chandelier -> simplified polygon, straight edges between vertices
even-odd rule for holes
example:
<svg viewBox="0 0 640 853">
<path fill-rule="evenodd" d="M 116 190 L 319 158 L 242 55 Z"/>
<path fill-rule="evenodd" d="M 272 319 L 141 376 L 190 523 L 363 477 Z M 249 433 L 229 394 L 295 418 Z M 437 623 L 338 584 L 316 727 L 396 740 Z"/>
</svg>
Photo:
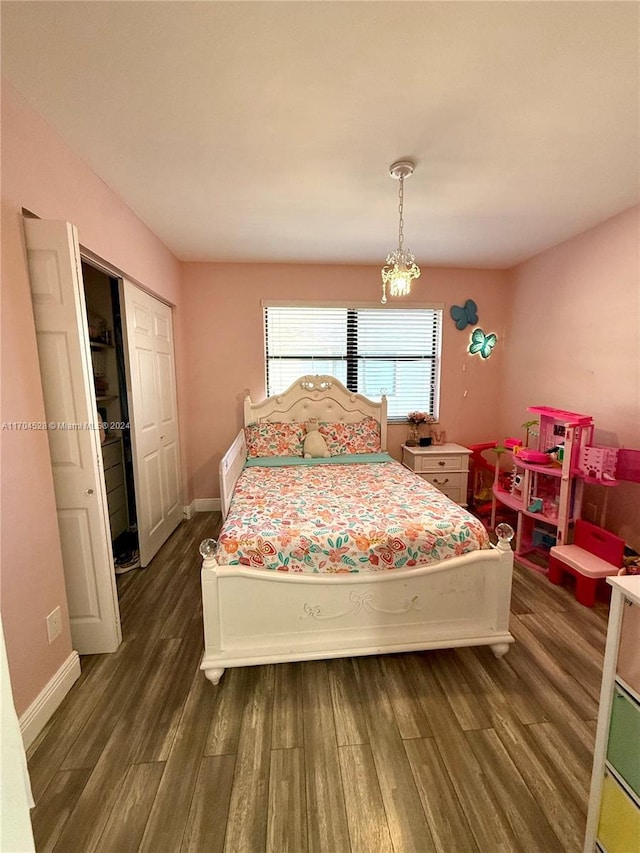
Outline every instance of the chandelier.
<svg viewBox="0 0 640 853">
<path fill-rule="evenodd" d="M 403 213 L 404 191 L 404 179 L 413 173 L 415 167 L 412 161 L 403 160 L 393 163 L 389 170 L 391 176 L 399 181 L 399 242 L 398 249 L 389 253 L 386 259 L 386 265 L 381 269 L 382 279 L 382 303 L 387 303 L 387 287 L 390 296 L 407 296 L 410 292 L 412 280 L 420 277 L 420 269 L 415 262 L 415 256 L 410 250 L 404 248 L 404 237 L 403 230 L 404 226 Z"/>
</svg>

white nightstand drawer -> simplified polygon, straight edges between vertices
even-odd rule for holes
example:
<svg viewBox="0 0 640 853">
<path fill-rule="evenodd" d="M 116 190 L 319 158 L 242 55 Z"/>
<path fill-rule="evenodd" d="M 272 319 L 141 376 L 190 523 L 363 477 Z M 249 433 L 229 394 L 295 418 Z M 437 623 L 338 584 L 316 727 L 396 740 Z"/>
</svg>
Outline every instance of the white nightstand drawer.
<svg viewBox="0 0 640 853">
<path fill-rule="evenodd" d="M 430 483 L 457 503 L 466 503 L 467 473 L 459 472 L 439 473 L 430 473 L 421 475 L 424 479 Z"/>
<path fill-rule="evenodd" d="M 468 471 L 468 455 L 464 454 L 425 454 L 423 455 L 417 455 L 415 460 L 416 466 L 415 470 L 419 472 L 443 472 Z"/>
</svg>

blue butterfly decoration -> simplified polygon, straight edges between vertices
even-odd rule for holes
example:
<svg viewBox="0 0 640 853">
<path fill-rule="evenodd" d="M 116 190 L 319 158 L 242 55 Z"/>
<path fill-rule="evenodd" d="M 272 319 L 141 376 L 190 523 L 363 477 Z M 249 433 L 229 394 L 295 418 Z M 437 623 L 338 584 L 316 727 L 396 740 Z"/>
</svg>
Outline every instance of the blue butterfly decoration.
<svg viewBox="0 0 640 853">
<path fill-rule="evenodd" d="M 458 330 L 464 330 L 466 326 L 476 324 L 478 320 L 477 305 L 472 299 L 467 299 L 463 307 L 455 305 L 450 308 L 450 313 Z"/>
<path fill-rule="evenodd" d="M 497 337 L 494 333 L 487 334 L 480 328 L 475 328 L 471 335 L 471 342 L 468 349 L 470 354 L 478 354 L 484 359 L 488 359 L 497 342 Z"/>
</svg>

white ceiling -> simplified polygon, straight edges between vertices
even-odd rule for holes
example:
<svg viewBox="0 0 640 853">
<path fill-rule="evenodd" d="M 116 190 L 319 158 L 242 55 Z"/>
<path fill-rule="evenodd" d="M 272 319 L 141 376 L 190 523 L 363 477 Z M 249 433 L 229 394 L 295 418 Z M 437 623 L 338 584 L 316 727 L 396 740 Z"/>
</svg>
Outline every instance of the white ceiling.
<svg viewBox="0 0 640 853">
<path fill-rule="evenodd" d="M 2 73 L 181 260 L 380 263 L 397 244 L 397 182 L 388 175 L 389 164 L 402 157 L 416 160 L 416 173 L 405 183 L 405 241 L 421 265 L 509 267 L 635 204 L 639 195 L 639 7 L 634 2 L 276 2 L 2 2 Z"/>
</svg>

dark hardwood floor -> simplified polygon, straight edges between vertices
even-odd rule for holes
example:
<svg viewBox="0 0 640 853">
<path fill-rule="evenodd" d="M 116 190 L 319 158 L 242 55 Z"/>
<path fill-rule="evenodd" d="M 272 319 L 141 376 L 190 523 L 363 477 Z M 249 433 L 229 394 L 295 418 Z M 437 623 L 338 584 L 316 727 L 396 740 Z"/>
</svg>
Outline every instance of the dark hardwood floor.
<svg viewBox="0 0 640 853">
<path fill-rule="evenodd" d="M 202 647 L 198 543 L 218 531 L 219 514 L 202 514 L 181 525 L 147 569 L 119 576 L 119 588 L 124 640 L 117 653 L 83 658 L 81 677 L 30 750 L 29 764 L 36 806 L 32 813 L 37 850 L 64 853 L 147 851 L 154 853 L 250 853 L 273 852 L 418 853 L 580 852 L 583 842 L 607 614 L 604 603 L 591 610 L 576 603 L 570 590 L 550 585 L 544 576 L 516 566 L 513 590 L 511 629 L 517 643 L 498 661 L 487 647 L 266 666 L 228 670 L 216 688 L 198 670 Z"/>
</svg>

